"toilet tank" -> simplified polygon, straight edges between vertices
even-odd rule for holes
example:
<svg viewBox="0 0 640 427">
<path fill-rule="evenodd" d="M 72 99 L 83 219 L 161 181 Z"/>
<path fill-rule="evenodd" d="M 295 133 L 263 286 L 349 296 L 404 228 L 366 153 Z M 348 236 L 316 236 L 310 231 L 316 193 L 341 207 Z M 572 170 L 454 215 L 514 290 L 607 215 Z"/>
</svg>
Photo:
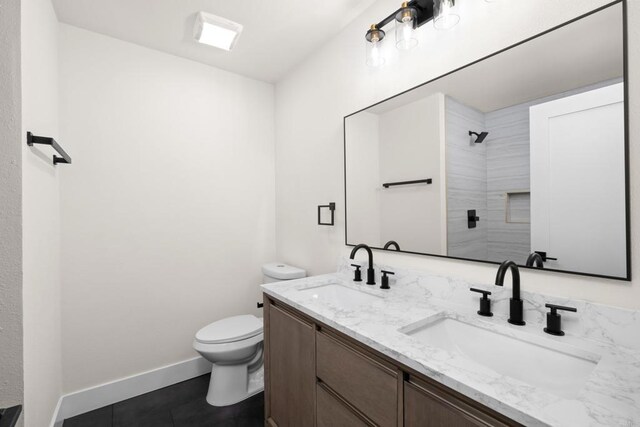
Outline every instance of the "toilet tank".
<svg viewBox="0 0 640 427">
<path fill-rule="evenodd" d="M 263 283 L 270 283 L 301 278 L 306 277 L 306 271 L 300 268 L 292 266 L 280 262 L 266 263 L 262 266 L 263 278 Z"/>
</svg>

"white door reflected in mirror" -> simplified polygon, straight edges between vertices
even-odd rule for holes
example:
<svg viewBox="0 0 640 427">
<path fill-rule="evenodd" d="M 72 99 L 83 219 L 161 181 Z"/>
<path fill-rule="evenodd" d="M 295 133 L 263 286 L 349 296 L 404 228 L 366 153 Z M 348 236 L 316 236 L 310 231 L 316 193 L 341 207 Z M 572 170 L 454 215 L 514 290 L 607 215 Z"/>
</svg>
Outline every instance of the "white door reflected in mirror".
<svg viewBox="0 0 640 427">
<path fill-rule="evenodd" d="M 544 251 L 558 260 L 548 261 L 553 268 L 624 277 L 626 270 L 626 247 L 618 243 L 624 242 L 626 233 L 625 214 L 625 169 L 618 166 L 624 164 L 624 86 L 620 83 L 530 107 L 531 122 L 531 251 Z"/>
</svg>

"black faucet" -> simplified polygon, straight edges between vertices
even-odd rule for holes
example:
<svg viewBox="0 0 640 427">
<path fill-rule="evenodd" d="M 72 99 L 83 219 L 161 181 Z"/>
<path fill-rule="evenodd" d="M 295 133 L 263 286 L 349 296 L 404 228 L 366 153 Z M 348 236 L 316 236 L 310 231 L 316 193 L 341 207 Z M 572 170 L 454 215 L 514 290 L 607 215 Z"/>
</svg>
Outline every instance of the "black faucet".
<svg viewBox="0 0 640 427">
<path fill-rule="evenodd" d="M 373 254 L 371 248 L 365 244 L 357 244 L 353 249 L 350 255 L 350 259 L 354 259 L 355 255 L 358 250 L 363 248 L 367 251 L 368 257 L 367 282 L 366 280 L 366 285 L 375 285 L 375 272 L 373 266 Z"/>
<path fill-rule="evenodd" d="M 526 266 L 529 267 L 533 267 L 535 263 L 535 268 L 544 268 L 543 260 L 542 256 L 538 253 L 536 252 L 532 252 L 528 257 L 526 262 Z"/>
<path fill-rule="evenodd" d="M 512 297 L 510 300 L 510 315 L 508 322 L 515 325 L 525 325 L 526 323 L 523 319 L 523 302 L 520 297 L 520 278 L 518 266 L 515 262 L 508 260 L 501 264 L 497 272 L 495 284 L 498 286 L 503 286 L 505 276 L 507 269 L 510 269 L 512 273 Z"/>
<path fill-rule="evenodd" d="M 383 249 L 388 250 L 389 250 L 391 246 L 395 246 L 395 250 L 397 251 L 399 251 L 401 250 L 399 245 L 396 241 L 392 240 L 390 240 L 384 245 Z"/>
</svg>

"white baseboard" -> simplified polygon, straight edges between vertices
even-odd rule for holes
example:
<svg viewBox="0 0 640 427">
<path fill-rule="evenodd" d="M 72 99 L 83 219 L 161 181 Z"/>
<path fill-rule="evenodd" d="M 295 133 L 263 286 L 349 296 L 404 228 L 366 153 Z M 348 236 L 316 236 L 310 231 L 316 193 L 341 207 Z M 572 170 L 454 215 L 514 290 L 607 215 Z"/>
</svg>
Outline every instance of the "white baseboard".
<svg viewBox="0 0 640 427">
<path fill-rule="evenodd" d="M 51 423 L 51 427 L 61 427 L 63 420 L 81 414 L 168 386 L 211 372 L 211 363 L 199 356 L 191 359 L 106 383 L 62 396 L 59 401 Z"/>
<path fill-rule="evenodd" d="M 61 396 L 58 401 L 54 411 L 50 425 L 50 427 L 62 427 L 63 425 L 63 419 L 59 420 L 58 421 L 58 416 L 60 413 L 60 409 L 63 399 L 64 396 Z"/>
</svg>

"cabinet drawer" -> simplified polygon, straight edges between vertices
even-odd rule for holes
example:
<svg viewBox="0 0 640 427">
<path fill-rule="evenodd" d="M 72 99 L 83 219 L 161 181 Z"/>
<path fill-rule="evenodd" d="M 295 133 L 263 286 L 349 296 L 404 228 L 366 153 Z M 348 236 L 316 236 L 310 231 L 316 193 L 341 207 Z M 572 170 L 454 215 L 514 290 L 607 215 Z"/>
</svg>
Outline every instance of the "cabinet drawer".
<svg viewBox="0 0 640 427">
<path fill-rule="evenodd" d="M 425 382 L 414 379 L 404 383 L 404 427 L 438 427 L 442 426 L 457 427 L 496 427 L 519 426 L 519 425 L 473 401 L 456 393 L 448 391 L 444 387 L 432 385 Z"/>
<path fill-rule="evenodd" d="M 383 427 L 398 425 L 398 375 L 396 371 L 386 366 L 369 356 L 332 336 L 322 332 L 316 332 L 316 374 L 318 378 L 353 406 L 363 413 L 376 424 Z"/>
<path fill-rule="evenodd" d="M 364 421 L 350 409 L 346 406 L 337 398 L 329 392 L 322 385 L 318 384 L 316 393 L 317 403 L 317 427 L 367 427 L 370 425 Z"/>
</svg>

